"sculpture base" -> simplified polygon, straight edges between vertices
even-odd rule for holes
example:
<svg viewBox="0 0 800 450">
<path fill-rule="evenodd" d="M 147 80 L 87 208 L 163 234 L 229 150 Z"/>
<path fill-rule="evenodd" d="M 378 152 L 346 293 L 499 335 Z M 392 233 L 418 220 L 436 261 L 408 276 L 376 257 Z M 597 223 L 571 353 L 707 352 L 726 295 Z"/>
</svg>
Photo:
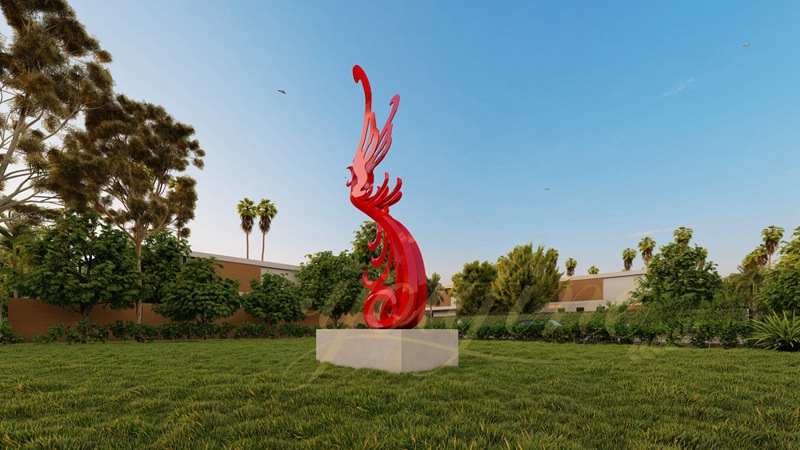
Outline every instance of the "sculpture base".
<svg viewBox="0 0 800 450">
<path fill-rule="evenodd" d="M 432 370 L 445 366 L 458 366 L 458 330 L 450 329 L 391 329 L 387 330 L 371 329 L 318 329 L 316 333 L 316 360 L 323 362 L 329 362 L 334 365 L 356 368 L 368 368 L 398 373 L 403 372 L 416 372 Z"/>
</svg>

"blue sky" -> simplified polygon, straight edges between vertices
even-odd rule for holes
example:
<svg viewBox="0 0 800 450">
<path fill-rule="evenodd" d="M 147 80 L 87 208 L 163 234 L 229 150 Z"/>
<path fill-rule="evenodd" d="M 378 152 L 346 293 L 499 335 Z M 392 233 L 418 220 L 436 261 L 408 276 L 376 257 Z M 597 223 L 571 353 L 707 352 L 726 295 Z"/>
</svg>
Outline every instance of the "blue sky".
<svg viewBox="0 0 800 450">
<path fill-rule="evenodd" d="M 114 57 L 111 68 L 119 93 L 165 106 L 178 120 L 193 125 L 207 154 L 205 170 L 191 172 L 198 180 L 199 201 L 190 241 L 194 250 L 244 257 L 244 233 L 239 229 L 236 203 L 244 197 L 273 199 L 280 211 L 267 238 L 267 260 L 298 265 L 308 253 L 349 248 L 354 232 L 365 217 L 349 203 L 345 179 L 358 142 L 363 114 L 363 91 L 352 81 L 351 66 L 361 64 L 371 80 L 378 123 L 385 121 L 391 96 L 400 93 L 392 150 L 377 169 L 403 179 L 404 197 L 391 211 L 418 239 L 428 272 L 439 272 L 447 280 L 469 260 L 494 260 L 517 245 L 531 242 L 557 248 L 563 261 L 575 257 L 581 274 L 594 264 L 603 272 L 622 270 L 621 252 L 649 234 L 660 246 L 671 239 L 671 231 L 680 225 L 694 228 L 694 242 L 705 247 L 722 274 L 731 273 L 744 255 L 760 244 L 760 230 L 769 225 L 783 226 L 789 235 L 800 223 L 797 199 L 800 192 L 800 2 L 621 2 L 565 1 L 479 2 L 379 1 L 295 2 L 168 0 L 70 0 L 80 19 Z M 251 236 L 251 256 L 260 257 L 260 235 Z"/>
</svg>

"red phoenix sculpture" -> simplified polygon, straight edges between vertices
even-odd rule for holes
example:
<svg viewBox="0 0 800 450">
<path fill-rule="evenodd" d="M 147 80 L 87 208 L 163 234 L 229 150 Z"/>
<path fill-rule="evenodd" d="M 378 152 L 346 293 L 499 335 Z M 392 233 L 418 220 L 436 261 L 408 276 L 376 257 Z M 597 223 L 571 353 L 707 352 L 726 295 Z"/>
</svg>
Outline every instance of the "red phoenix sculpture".
<svg viewBox="0 0 800 450">
<path fill-rule="evenodd" d="M 389 176 L 386 172 L 383 183 L 375 189 L 373 171 L 386 155 L 392 143 L 392 121 L 399 104 L 399 95 L 395 95 L 390 102 L 391 112 L 382 130 L 378 130 L 374 113 L 371 108 L 372 94 L 368 79 L 362 68 L 356 64 L 353 69 L 354 81 L 363 85 L 366 105 L 361 139 L 350 170 L 352 177 L 347 185 L 350 189 L 350 199 L 352 204 L 376 222 L 377 232 L 375 239 L 368 246 L 371 251 L 381 246 L 381 256 L 372 259 L 371 264 L 375 269 L 386 263 L 384 269 L 378 278 L 371 280 L 366 270 L 362 281 L 369 291 L 363 310 L 366 323 L 372 328 L 414 328 L 423 317 L 427 296 L 426 273 L 418 245 L 409 231 L 398 221 L 389 214 L 389 207 L 400 201 L 402 181 L 399 177 L 394 188 L 389 189 Z M 384 286 L 392 266 L 395 270 L 395 286 Z"/>
</svg>

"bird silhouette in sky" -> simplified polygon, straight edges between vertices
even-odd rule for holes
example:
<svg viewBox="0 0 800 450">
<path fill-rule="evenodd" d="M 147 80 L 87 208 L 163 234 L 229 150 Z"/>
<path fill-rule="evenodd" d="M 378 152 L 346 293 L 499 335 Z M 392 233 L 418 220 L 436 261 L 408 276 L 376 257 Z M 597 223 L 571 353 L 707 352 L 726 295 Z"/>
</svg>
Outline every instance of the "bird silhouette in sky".
<svg viewBox="0 0 800 450">
<path fill-rule="evenodd" d="M 745 44 L 744 43 L 743 48 L 749 48 L 750 44 L 748 43 L 749 44 Z"/>
<path fill-rule="evenodd" d="M 279 89 L 278 92 L 282 94 L 286 94 L 286 91 L 281 89 Z"/>
</svg>

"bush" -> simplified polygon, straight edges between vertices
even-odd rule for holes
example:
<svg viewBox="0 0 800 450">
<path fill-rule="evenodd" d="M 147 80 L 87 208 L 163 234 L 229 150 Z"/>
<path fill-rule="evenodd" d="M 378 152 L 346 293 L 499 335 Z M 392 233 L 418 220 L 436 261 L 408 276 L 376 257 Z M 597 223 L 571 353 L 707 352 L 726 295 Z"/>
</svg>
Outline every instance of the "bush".
<svg viewBox="0 0 800 450">
<path fill-rule="evenodd" d="M 261 323 L 250 323 L 246 322 L 239 325 L 234 332 L 234 339 L 249 338 L 262 338 L 266 337 L 270 338 L 274 338 L 274 329 L 263 322 Z"/>
<path fill-rule="evenodd" d="M 782 316 L 775 314 L 766 317 L 761 321 L 755 322 L 753 335 L 748 339 L 753 346 L 782 351 L 796 351 L 800 350 L 800 317 L 792 315 L 791 317 L 784 312 Z"/>
<path fill-rule="evenodd" d="M 287 337 L 298 338 L 314 336 L 316 331 L 311 327 L 289 323 L 280 323 L 275 328 L 276 330 L 275 337 Z"/>
<path fill-rule="evenodd" d="M 136 333 L 136 323 L 128 321 L 129 322 L 123 322 L 120 320 L 118 320 L 108 326 L 111 333 L 116 339 L 125 340 L 129 340 L 133 339 Z"/>
<path fill-rule="evenodd" d="M 544 322 L 529 322 L 525 323 L 520 323 L 514 324 L 513 331 L 513 338 L 521 340 L 526 340 L 541 339 L 546 323 Z"/>
<path fill-rule="evenodd" d="M 12 333 L 11 329 L 11 325 L 7 322 L 0 323 L 0 344 L 12 344 L 21 343 L 25 341 L 25 337 L 20 334 Z M 2 307 L 1 303 L 0 307 Z"/>
<path fill-rule="evenodd" d="M 159 331 L 157 327 L 152 326 L 144 324 L 135 324 L 134 332 L 133 337 L 136 342 L 151 342 L 157 339 L 159 335 Z"/>
<path fill-rule="evenodd" d="M 497 324 L 495 325 L 483 325 L 479 327 L 476 333 L 476 338 L 485 340 L 488 339 L 511 339 L 512 336 L 507 326 L 503 324 Z"/>
</svg>

